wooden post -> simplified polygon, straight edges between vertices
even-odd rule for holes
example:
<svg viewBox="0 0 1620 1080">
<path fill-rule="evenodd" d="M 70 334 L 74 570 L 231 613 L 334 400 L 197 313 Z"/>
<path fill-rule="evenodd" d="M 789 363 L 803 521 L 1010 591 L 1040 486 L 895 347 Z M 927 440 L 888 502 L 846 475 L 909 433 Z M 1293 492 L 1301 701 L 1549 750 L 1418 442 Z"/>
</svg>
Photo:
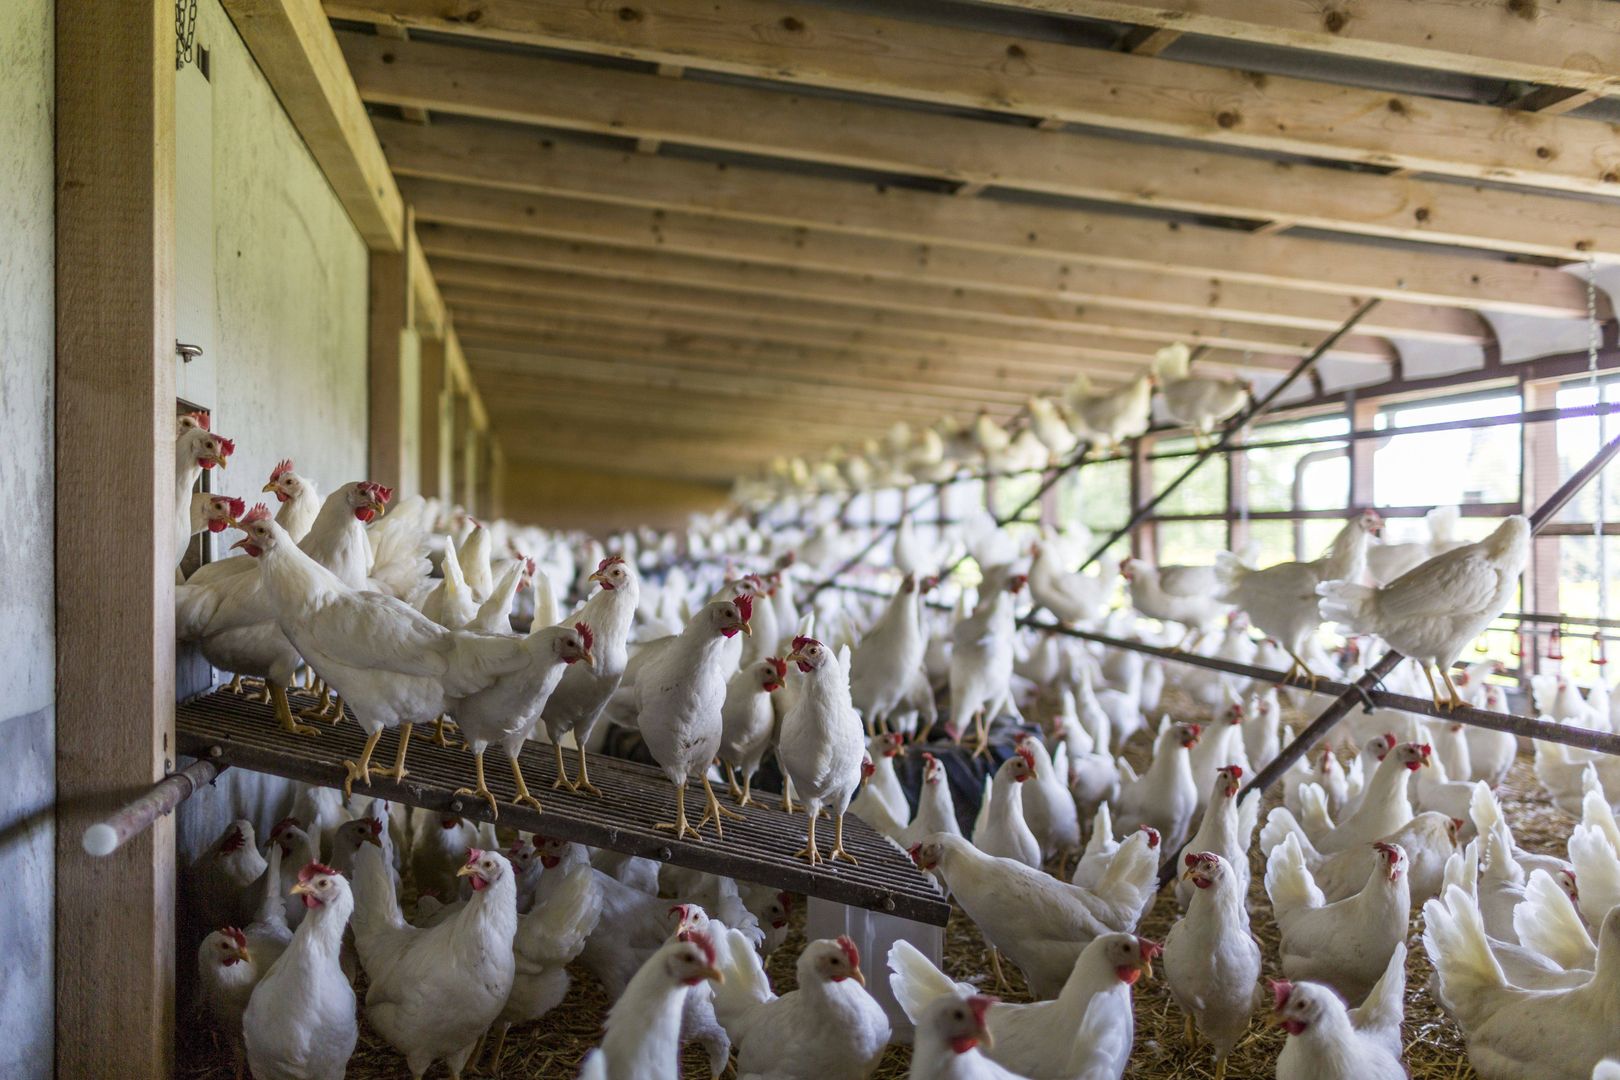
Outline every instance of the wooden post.
<svg viewBox="0 0 1620 1080">
<path fill-rule="evenodd" d="M 411 292 L 409 276 L 409 256 L 405 253 L 373 252 L 370 257 L 368 353 L 369 369 L 369 480 L 397 488 L 405 474 L 407 434 L 404 429 L 403 360 L 404 332 L 411 324 Z"/>
<path fill-rule="evenodd" d="M 62 0 L 56 6 L 56 488 L 58 505 L 116 509 L 122 542 L 109 547 L 104 533 L 66 511 L 58 516 L 56 535 L 57 657 L 56 1070 L 58 1076 L 170 1077 L 173 1069 L 175 840 L 172 818 L 164 818 L 106 858 L 92 858 L 80 844 L 85 828 L 151 787 L 172 766 L 175 654 L 173 625 L 174 401 L 174 133 L 175 19 L 170 0 Z"/>
<path fill-rule="evenodd" d="M 1374 471 L 1374 460 L 1379 440 L 1358 438 L 1350 443 L 1350 508 L 1371 508 L 1375 503 Z M 1357 399 L 1352 405 L 1350 415 L 1352 431 L 1372 430 L 1379 406 L 1374 402 Z"/>
<path fill-rule="evenodd" d="M 1525 513 L 1544 502 L 1559 486 L 1559 464 L 1556 423 L 1524 424 L 1522 431 L 1521 493 Z M 1522 584 L 1522 611 L 1561 612 L 1559 578 L 1560 538 L 1556 535 L 1539 535 L 1532 540 L 1530 560 Z M 1524 382 L 1522 386 L 1521 406 L 1526 411 L 1556 407 L 1557 382 Z M 1540 636 L 1534 623 L 1521 623 L 1520 629 L 1524 652 L 1520 662 L 1525 673 L 1539 673 L 1541 666 Z"/>
<path fill-rule="evenodd" d="M 448 493 L 445 389 L 446 342 L 442 339 L 424 338 L 420 341 L 419 364 L 420 375 L 419 478 L 420 493 L 425 497 L 442 497 Z"/>
<path fill-rule="evenodd" d="M 471 511 L 472 507 L 472 493 L 468 483 L 471 467 L 468 462 L 471 426 L 471 411 L 469 394 L 464 387 L 457 386 L 452 390 L 450 406 L 450 419 L 449 430 L 451 467 L 448 494 L 451 501 Z"/>
</svg>

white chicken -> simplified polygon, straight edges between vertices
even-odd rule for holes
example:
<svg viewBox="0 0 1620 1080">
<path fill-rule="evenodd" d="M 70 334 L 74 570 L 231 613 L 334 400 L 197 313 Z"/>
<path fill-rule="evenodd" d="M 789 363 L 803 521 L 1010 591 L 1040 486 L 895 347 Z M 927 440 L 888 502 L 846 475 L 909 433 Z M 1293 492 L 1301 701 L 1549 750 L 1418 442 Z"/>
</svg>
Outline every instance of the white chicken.
<svg viewBox="0 0 1620 1080">
<path fill-rule="evenodd" d="M 1439 670 L 1450 696 L 1442 700 L 1428 668 L 1424 667 L 1437 707 L 1452 708 L 1465 703 L 1450 679 L 1449 670 L 1460 654 L 1501 613 L 1511 599 L 1530 549 L 1530 527 L 1527 518 L 1514 514 L 1482 541 L 1438 555 L 1377 590 L 1348 581 L 1327 581 L 1318 586 L 1321 618 L 1343 626 L 1347 632 L 1380 635 L 1393 649 Z"/>
<path fill-rule="evenodd" d="M 797 989 L 779 996 L 773 992 L 754 946 L 741 932 L 731 928 L 716 943 L 723 980 L 715 981 L 714 1012 L 729 1034 L 737 1054 L 737 1075 L 744 1080 L 833 1080 L 864 1077 L 875 1067 L 890 1037 L 890 1023 L 880 1004 L 868 993 L 857 947 L 848 936 L 809 942 L 796 961 Z"/>
<path fill-rule="evenodd" d="M 1077 437 L 1067 416 L 1062 402 L 1052 396 L 1031 396 L 1026 403 L 1032 431 L 1049 452 L 1049 460 L 1054 461 L 1069 454 L 1077 444 Z"/>
<path fill-rule="evenodd" d="M 235 450 L 234 441 L 211 433 L 209 415 L 200 412 L 187 414 L 179 418 L 175 447 L 176 470 L 173 530 L 173 558 L 176 565 L 184 558 L 189 538 L 194 531 L 191 511 L 193 489 L 202 471 L 216 467 L 225 468 L 228 458 Z"/>
<path fill-rule="evenodd" d="M 723 835 L 722 816 L 739 816 L 720 807 L 706 773 L 723 737 L 721 716 L 729 673 L 726 646 L 737 633 L 749 634 L 753 597 L 742 594 L 733 600 L 712 601 L 699 609 L 677 638 L 664 640 L 639 669 L 632 692 L 636 709 L 636 724 L 651 755 L 676 789 L 676 821 L 655 826 L 674 831 L 678 840 L 690 835 L 700 838 L 700 827 L 713 819 L 718 835 Z M 696 829 L 688 823 L 685 810 L 686 781 L 694 774 L 700 778 L 708 803 Z"/>
<path fill-rule="evenodd" d="M 979 850 L 992 857 L 1010 859 L 1036 869 L 1041 867 L 1041 847 L 1025 820 L 1021 789 L 1035 774 L 1035 753 L 1030 747 L 1020 746 L 1015 754 L 1006 759 L 986 782 L 986 792 L 975 824 L 972 841 Z"/>
<path fill-rule="evenodd" d="M 1029 749 L 1034 771 L 1033 782 L 1022 785 L 1021 790 L 1025 821 L 1040 846 L 1041 859 L 1054 858 L 1080 848 L 1080 827 L 1075 798 L 1068 786 L 1069 753 L 1061 742 L 1050 754 L 1037 737 L 1021 732 L 1014 742 L 1020 750 Z"/>
<path fill-rule="evenodd" d="M 916 813 L 903 833 L 900 842 L 907 848 L 936 833 L 961 836 L 961 829 L 957 820 L 947 772 L 942 762 L 932 753 L 924 751 L 922 755 L 924 766 Z"/>
<path fill-rule="evenodd" d="M 798 854 L 814 865 L 823 861 L 816 842 L 816 819 L 823 805 L 834 815 L 835 837 L 828 859 L 857 862 L 843 847 L 844 816 L 861 778 L 861 766 L 865 753 L 861 720 L 850 701 L 848 675 L 849 655 L 847 647 L 836 657 L 821 641 L 799 635 L 787 660 L 798 665 L 803 676 L 801 692 L 783 719 L 777 749 L 778 760 L 798 797 L 802 800 L 807 817 L 807 843 Z"/>
<path fill-rule="evenodd" d="M 1403 1045 L 1401 1030 L 1404 1008 L 1406 947 L 1403 942 L 1394 949 L 1383 974 L 1360 1008 L 1350 1009 L 1330 987 L 1314 982 L 1272 981 L 1273 1019 L 1289 1036 L 1277 1060 L 1277 1080 L 1404 1080 L 1408 1073 L 1401 1062 Z"/>
<path fill-rule="evenodd" d="M 1369 994 L 1387 966 L 1391 951 L 1403 941 L 1411 909 L 1406 855 L 1399 846 L 1378 841 L 1374 846 L 1380 857 L 1360 894 L 1327 904 L 1307 868 L 1297 839 L 1290 836 L 1268 858 L 1265 881 L 1280 933 L 1281 968 L 1291 980 L 1307 979 L 1329 985 L 1349 1002 L 1359 1003 Z"/>
<path fill-rule="evenodd" d="M 1094 939 L 1082 949 L 1060 993 L 1052 1000 L 1021 1004 L 992 1001 L 985 1016 L 984 1054 L 992 1061 L 1024 1077 L 1076 1076 L 1078 1070 L 1070 1067 L 1078 1051 L 1084 1052 L 1097 1072 L 1084 1074 L 1119 1078 L 1128 1058 L 1134 1026 L 1131 989 L 1143 974 L 1151 975 L 1153 959 L 1162 952 L 1158 944 L 1126 933 L 1106 933 Z M 975 992 L 972 986 L 954 981 L 907 941 L 897 940 L 889 951 L 890 983 L 895 999 L 918 1028 L 937 1000 Z M 1079 1046 L 1077 1036 L 1092 1009 L 1095 1021 L 1103 1022 L 1119 1036 L 1104 1046 Z"/>
<path fill-rule="evenodd" d="M 1455 539 L 1455 529 L 1461 510 L 1455 506 L 1433 508 L 1424 516 L 1428 537 L 1415 542 L 1374 544 L 1369 549 L 1367 557 L 1367 570 L 1374 583 L 1380 586 L 1386 585 L 1429 559 L 1460 546 L 1462 542 Z"/>
<path fill-rule="evenodd" d="M 608 1014 L 603 1044 L 586 1059 L 580 1074 L 581 1080 L 680 1080 L 680 1033 L 682 1013 L 688 989 L 706 981 L 718 981 L 723 978 L 716 964 L 716 946 L 701 931 L 677 935 L 649 958 L 636 973 Z"/>
<path fill-rule="evenodd" d="M 1217 426 L 1237 415 L 1252 398 L 1253 386 L 1248 380 L 1197 376 L 1190 375 L 1191 348 L 1180 342 L 1159 349 L 1155 355 L 1153 369 L 1167 414 L 1173 419 L 1189 426 L 1198 445 L 1203 446 Z"/>
<path fill-rule="evenodd" d="M 1595 971 L 1591 981 L 1571 989 L 1531 991 L 1510 985 L 1492 953 L 1475 902 L 1461 887 L 1449 886 L 1443 898 L 1424 905 L 1424 946 L 1436 971 L 1437 995 L 1462 1028 L 1472 1065 L 1484 1080 L 1585 1080 L 1603 1059 L 1620 1054 L 1620 909 L 1611 910 L 1601 925 Z"/>
<path fill-rule="evenodd" d="M 1177 648 L 1183 647 L 1193 635 L 1207 628 L 1229 613 L 1230 605 L 1220 600 L 1215 568 L 1211 566 L 1154 566 L 1138 559 L 1129 559 L 1122 564 L 1120 572 L 1126 582 L 1132 604 L 1143 616 L 1183 626 L 1186 631 Z"/>
<path fill-rule="evenodd" d="M 768 658 L 740 669 L 728 682 L 722 712 L 722 736 L 717 755 L 722 764 L 734 801 L 740 806 L 751 805 L 751 783 L 775 735 L 775 714 L 771 696 L 784 685 L 788 668 L 787 661 L 779 657 Z M 736 774 L 741 776 L 741 787 L 737 785 Z"/>
<path fill-rule="evenodd" d="M 1286 835 L 1294 835 L 1306 844 L 1301 851 L 1313 851 L 1319 856 L 1325 856 L 1386 837 L 1412 820 L 1413 812 L 1407 791 L 1410 774 L 1430 763 L 1431 755 L 1426 744 L 1403 743 L 1385 755 L 1369 781 L 1360 803 L 1350 816 L 1314 843 L 1285 807 L 1277 807 L 1271 811 L 1261 837 L 1261 851 L 1269 856 Z"/>
<path fill-rule="evenodd" d="M 1250 932 L 1246 901 L 1247 872 L 1237 873 L 1235 864 L 1218 853 L 1194 848 L 1184 858 L 1187 869 L 1180 879 L 1196 890 L 1184 918 L 1173 924 L 1164 944 L 1164 966 L 1170 991 L 1184 1015 L 1187 1041 L 1196 1045 L 1196 1033 L 1213 1045 L 1216 1080 L 1225 1077 L 1227 1056 L 1247 1030 L 1255 1003 L 1255 992 L 1262 961 L 1259 946 Z"/>
<path fill-rule="evenodd" d="M 517 926 L 516 885 L 510 862 L 497 852 L 472 849 L 460 874 L 471 881 L 474 896 L 450 918 L 424 930 L 411 925 L 403 918 L 379 848 L 364 846 L 357 859 L 354 935 L 361 962 L 370 980 L 364 1010 L 370 1027 L 404 1056 L 412 1077 L 418 1080 L 434 1061 L 445 1060 L 453 1077 L 459 1076 L 480 1038 L 501 1013 L 513 985 L 515 969 L 513 942 Z"/>
<path fill-rule="evenodd" d="M 1311 671 L 1302 656 L 1308 640 L 1315 634 L 1323 619 L 1317 592 L 1323 582 L 1358 581 L 1364 573 L 1369 538 L 1378 534 L 1384 522 L 1376 512 L 1368 509 L 1350 520 L 1338 533 L 1325 555 L 1311 562 L 1283 562 L 1261 570 L 1247 568 L 1239 557 L 1227 551 L 1216 554 L 1215 574 L 1221 599 L 1234 604 L 1247 613 L 1255 625 L 1278 643 L 1293 661 L 1285 678 L 1298 676 L 1315 682 L 1320 677 Z"/>
<path fill-rule="evenodd" d="M 927 640 L 923 630 L 920 612 L 921 596 L 932 583 L 920 583 L 915 575 L 908 573 L 902 580 L 894 596 L 877 622 L 853 651 L 849 678 L 852 703 L 865 722 L 869 733 L 875 733 L 903 703 L 909 680 L 920 669 Z"/>
<path fill-rule="evenodd" d="M 1198 742 L 1202 731 L 1201 725 L 1172 723 L 1166 716 L 1161 723 L 1155 742 L 1153 759 L 1145 773 L 1138 779 L 1124 758 L 1119 759 L 1121 779 L 1116 828 L 1119 835 L 1126 835 L 1145 825 L 1157 830 L 1162 838 L 1161 856 L 1167 859 L 1173 857 L 1187 838 L 1198 799 L 1190 767 L 1189 752 Z"/>
<path fill-rule="evenodd" d="M 953 646 L 950 661 L 950 714 L 946 730 L 959 743 L 970 722 L 977 730 L 979 752 L 988 752 L 988 727 L 1011 703 L 1010 685 L 1013 669 L 1016 628 L 1014 605 L 1028 578 L 1010 572 L 1003 566 L 987 570 L 981 597 L 973 613 L 954 624 L 951 633 Z"/>
<path fill-rule="evenodd" d="M 1098 559 L 1098 572 L 1093 575 L 1085 575 L 1067 570 L 1060 561 L 1061 555 L 1051 536 L 1047 536 L 1044 542 L 1032 544 L 1030 550 L 1032 561 L 1029 576 L 1029 588 L 1035 604 L 1048 610 L 1061 624 L 1093 624 L 1104 617 L 1113 599 L 1118 573 L 1118 564 L 1111 554 L 1106 553 Z"/>
<path fill-rule="evenodd" d="M 1187 844 L 1188 852 L 1213 853 L 1223 858 L 1228 865 L 1225 872 L 1233 878 L 1238 896 L 1246 896 L 1249 882 L 1248 854 L 1262 799 L 1258 791 L 1239 801 L 1238 797 L 1244 770 L 1237 764 L 1219 769 L 1212 783 L 1212 791 L 1198 828 Z M 1196 884 L 1184 875 L 1176 886 L 1176 897 L 1184 909 L 1195 897 Z"/>
<path fill-rule="evenodd" d="M 912 857 L 921 869 L 937 871 L 954 898 L 983 933 L 986 941 L 1023 971 L 1033 995 L 1040 1000 L 1059 994 L 1085 944 L 1104 933 L 1132 931 L 1155 890 L 1158 856 L 1146 832 L 1135 833 L 1122 844 L 1096 888 L 1086 889 L 1062 882 L 1014 860 L 989 857 L 961 838 L 937 833 L 912 848 Z"/>
<path fill-rule="evenodd" d="M 1094 449 L 1105 448 L 1116 453 L 1125 441 L 1142 435 L 1150 427 L 1154 381 L 1152 375 L 1144 375 L 1121 387 L 1099 391 L 1094 389 L 1086 375 L 1080 374 L 1067 389 L 1064 397 L 1076 433 Z"/>
<path fill-rule="evenodd" d="M 286 950 L 256 984 L 242 1019 L 246 1060 L 256 1080 L 342 1080 L 358 1037 L 355 994 L 339 963 L 344 931 L 355 905 L 349 882 L 330 868 L 312 862 L 301 869 L 291 891 L 301 899 L 307 911 Z"/>
</svg>

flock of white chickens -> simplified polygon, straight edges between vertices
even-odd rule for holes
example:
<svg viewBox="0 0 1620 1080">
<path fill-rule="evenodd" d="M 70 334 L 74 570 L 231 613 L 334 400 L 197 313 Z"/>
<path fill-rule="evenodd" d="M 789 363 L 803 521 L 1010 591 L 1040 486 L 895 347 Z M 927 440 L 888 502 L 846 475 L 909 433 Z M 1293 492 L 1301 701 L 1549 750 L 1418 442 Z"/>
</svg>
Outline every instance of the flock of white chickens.
<svg viewBox="0 0 1620 1080">
<path fill-rule="evenodd" d="M 737 1076 L 822 1080 L 869 1075 L 892 1033 L 850 939 L 810 941 L 797 960 L 797 990 L 776 996 L 761 961 L 785 939 L 794 898 L 765 888 L 365 798 L 381 734 L 399 731 L 391 775 L 404 777 L 411 728 L 452 724 L 472 752 L 470 794 L 501 808 L 483 777 L 486 747 L 505 750 L 519 803 L 539 809 L 518 762 L 527 739 L 552 743 L 561 785 L 591 793 L 586 754 L 610 725 L 633 729 L 671 782 L 671 832 L 724 844 L 724 821 L 756 803 L 753 778 L 771 760 L 785 779 L 781 810 L 805 813 L 804 859 L 838 873 L 848 812 L 904 847 L 980 931 L 999 982 L 1004 961 L 1021 971 L 1034 1003 L 1006 1004 L 945 973 L 903 940 L 886 957 L 890 988 L 915 1028 L 911 1076 L 1117 1079 L 1128 1074 L 1134 1039 L 1133 987 L 1158 962 L 1193 1043 L 1206 1047 L 1218 1077 L 1256 1019 L 1268 1013 L 1289 1035 L 1274 1068 L 1280 1078 L 1372 1080 L 1401 1077 L 1407 941 L 1416 909 L 1436 997 L 1460 1026 L 1475 1072 L 1489 1080 L 1600 1077 L 1620 1050 L 1620 760 L 1537 741 L 1535 774 L 1558 805 L 1579 818 L 1564 858 L 1521 851 L 1492 793 L 1518 755 L 1512 735 L 1385 710 L 1356 714 L 1286 773 L 1270 814 L 1243 785 L 1290 741 L 1284 710 L 1307 708 L 1311 693 L 1023 626 L 1033 609 L 1069 625 L 1301 676 L 1351 678 L 1387 645 L 1409 656 L 1384 682 L 1390 690 L 1428 687 L 1437 705 L 1507 709 L 1491 665 L 1454 665 L 1509 601 L 1528 552 L 1528 523 L 1511 517 L 1482 541 L 1385 545 L 1376 513 L 1352 516 L 1320 559 L 1258 569 L 1225 552 L 1207 566 L 1156 567 L 1135 559 L 1076 574 L 1079 529 L 1019 541 L 981 514 L 930 553 L 935 569 L 965 551 L 980 574 L 976 588 L 929 579 L 907 527 L 859 571 L 887 589 L 810 591 L 857 543 L 827 528 L 764 532 L 735 517 L 696 522 L 688 534 L 626 533 L 605 550 L 587 539 L 477 522 L 415 497 L 385 514 L 391 491 L 361 480 L 325 496 L 284 461 L 265 484 L 279 509 L 191 493 L 199 470 L 224 465 L 234 446 L 190 416 L 177 431 L 176 538 L 235 527 L 247 557 L 208 563 L 177 589 L 177 631 L 221 670 L 261 680 L 284 729 L 319 738 L 301 719 L 342 717 L 345 703 L 369 737 L 342 790 L 306 787 L 261 850 L 248 820 L 238 820 L 190 870 L 188 893 L 210 932 L 198 949 L 199 994 L 216 1029 L 258 1079 L 341 1077 L 357 1040 L 356 977 L 363 974 L 365 1020 L 418 1077 L 440 1060 L 459 1078 L 494 1032 L 487 1068 L 498 1076 L 507 1028 L 541 1019 L 568 995 L 571 964 L 592 972 L 614 1002 L 584 1077 L 676 1078 L 683 1044 L 701 1045 L 717 1078 L 735 1055 Z M 1561 723 L 1613 730 L 1607 686 L 1581 690 L 1555 676 L 1534 688 L 1537 711 Z M 1251 933 L 1251 856 L 1258 848 L 1285 979 L 1261 988 L 1262 950 Z M 1170 859 L 1181 915 L 1162 944 L 1135 935 Z M 981 754 L 995 762 L 978 793 L 959 781 Z M 305 677 L 316 703 L 295 717 L 287 695 Z M 1104 442 L 1131 435 L 1097 417 L 1086 428 Z M 586 597 L 566 618 L 554 581 Z M 703 814 L 687 817 L 687 780 L 703 790 Z M 981 795 L 970 832 L 955 803 Z M 418 896 L 411 920 L 401 910 L 402 882 Z M 512 613 L 532 613 L 531 632 L 513 633 Z M 927 601 L 934 587 L 956 592 L 954 606 Z M 563 752 L 570 739 L 580 749 L 572 779 Z M 1204 432 L 1242 404 L 1210 410 Z"/>
</svg>

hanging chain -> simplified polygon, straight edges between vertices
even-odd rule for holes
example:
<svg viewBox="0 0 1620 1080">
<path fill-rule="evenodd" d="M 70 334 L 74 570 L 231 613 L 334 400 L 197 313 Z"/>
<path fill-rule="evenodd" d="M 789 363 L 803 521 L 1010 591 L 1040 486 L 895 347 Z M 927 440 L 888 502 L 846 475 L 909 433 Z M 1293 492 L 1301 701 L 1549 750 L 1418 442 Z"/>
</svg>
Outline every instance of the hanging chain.
<svg viewBox="0 0 1620 1080">
<path fill-rule="evenodd" d="M 197 0 L 176 0 L 176 10 L 175 19 L 177 48 L 176 63 L 176 70 L 182 68 L 193 60 L 195 37 L 195 30 L 198 8 Z"/>
<path fill-rule="evenodd" d="M 1609 581 L 1607 569 L 1607 548 L 1603 525 L 1607 515 L 1607 469 L 1600 471 L 1595 479 L 1596 511 L 1594 515 L 1594 540 L 1596 545 L 1598 586 L 1598 611 L 1600 619 L 1606 619 L 1609 611 Z M 1589 381 L 1593 391 L 1594 405 L 1601 409 L 1604 403 L 1598 379 L 1598 368 L 1601 337 L 1601 328 L 1597 315 L 1597 267 L 1595 257 L 1588 257 L 1586 298 L 1588 326 L 1588 359 Z M 1600 410 L 1598 417 L 1598 446 L 1607 443 L 1608 413 Z"/>
</svg>

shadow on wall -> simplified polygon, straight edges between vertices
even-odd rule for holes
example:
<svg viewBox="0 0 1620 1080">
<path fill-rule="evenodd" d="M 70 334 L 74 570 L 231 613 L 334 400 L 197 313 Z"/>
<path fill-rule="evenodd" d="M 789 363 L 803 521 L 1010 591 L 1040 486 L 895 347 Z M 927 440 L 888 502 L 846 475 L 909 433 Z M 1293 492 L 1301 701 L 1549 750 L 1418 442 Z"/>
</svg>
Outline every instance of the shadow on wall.
<svg viewBox="0 0 1620 1080">
<path fill-rule="evenodd" d="M 728 489 L 723 486 L 647 475 L 579 470 L 565 467 L 508 463 L 503 494 L 503 512 L 510 520 L 561 529 L 579 529 L 598 534 L 636 526 L 684 527 L 688 514 L 713 511 L 728 504 Z"/>
</svg>

